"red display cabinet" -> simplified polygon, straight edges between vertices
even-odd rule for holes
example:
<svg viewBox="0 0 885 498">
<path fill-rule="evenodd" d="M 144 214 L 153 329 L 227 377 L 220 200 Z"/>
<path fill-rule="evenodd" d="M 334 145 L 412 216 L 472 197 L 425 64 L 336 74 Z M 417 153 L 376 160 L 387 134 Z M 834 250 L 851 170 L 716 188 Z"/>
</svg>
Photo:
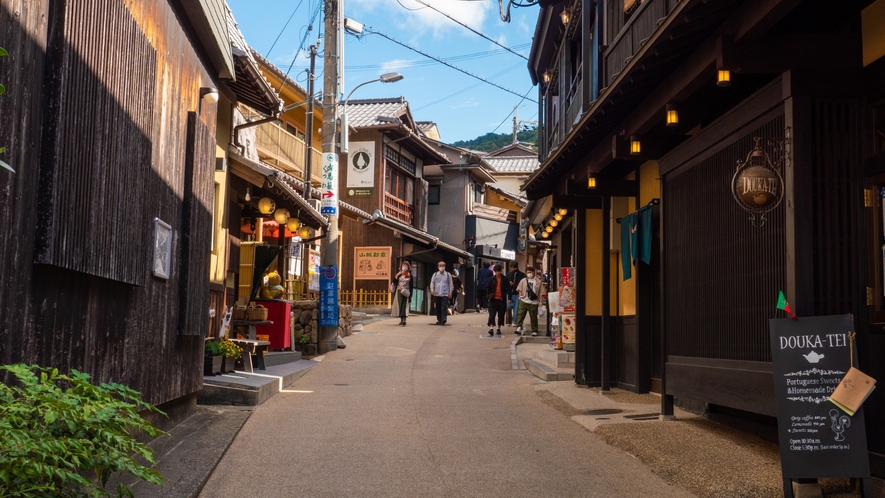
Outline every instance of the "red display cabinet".
<svg viewBox="0 0 885 498">
<path fill-rule="evenodd" d="M 256 331 L 256 335 L 268 335 L 270 343 L 269 349 L 291 349 L 291 303 L 287 301 L 277 300 L 258 300 L 254 301 L 268 309 L 268 320 L 274 324 L 257 326 Z"/>
</svg>

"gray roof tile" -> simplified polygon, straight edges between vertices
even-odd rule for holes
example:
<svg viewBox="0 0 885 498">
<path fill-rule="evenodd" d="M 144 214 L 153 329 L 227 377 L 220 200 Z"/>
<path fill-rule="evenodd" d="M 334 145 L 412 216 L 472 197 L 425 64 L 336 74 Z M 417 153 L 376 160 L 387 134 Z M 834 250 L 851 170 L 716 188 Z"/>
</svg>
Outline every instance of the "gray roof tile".
<svg viewBox="0 0 885 498">
<path fill-rule="evenodd" d="M 499 173 L 531 173 L 538 169 L 540 163 L 537 156 L 506 156 L 496 157 L 486 156 L 481 160 L 493 171 Z"/>
</svg>

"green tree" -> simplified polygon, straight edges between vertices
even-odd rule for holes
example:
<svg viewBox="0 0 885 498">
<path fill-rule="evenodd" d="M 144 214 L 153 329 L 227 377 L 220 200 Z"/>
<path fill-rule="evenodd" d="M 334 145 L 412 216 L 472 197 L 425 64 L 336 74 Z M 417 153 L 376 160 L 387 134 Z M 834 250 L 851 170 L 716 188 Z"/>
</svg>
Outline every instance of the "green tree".
<svg viewBox="0 0 885 498">
<path fill-rule="evenodd" d="M 512 133 L 504 133 L 498 134 L 492 133 L 488 133 L 474 139 L 454 142 L 451 145 L 471 150 L 486 152 L 491 152 L 503 148 L 512 143 Z M 527 130 L 518 132 L 517 137 L 520 143 L 530 146 L 537 151 L 537 128 Z"/>
</svg>

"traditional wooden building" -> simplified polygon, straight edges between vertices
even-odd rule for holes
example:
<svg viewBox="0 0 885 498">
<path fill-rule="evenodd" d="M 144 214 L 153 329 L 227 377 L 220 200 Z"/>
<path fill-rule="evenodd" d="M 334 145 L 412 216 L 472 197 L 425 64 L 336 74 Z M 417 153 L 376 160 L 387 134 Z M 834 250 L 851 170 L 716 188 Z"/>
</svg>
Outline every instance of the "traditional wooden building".
<svg viewBox="0 0 885 498">
<path fill-rule="evenodd" d="M 877 359 L 885 352 L 882 241 L 883 103 L 885 92 L 885 1 L 847 2 L 764 0 L 665 0 L 584 2 L 569 0 L 545 4 L 540 12 L 528 69 L 539 85 L 540 149 L 541 168 L 524 184 L 529 199 L 549 197 L 552 208 L 574 210 L 573 246 L 578 275 L 577 383 L 662 393 L 662 412 L 671 414 L 673 402 L 698 411 L 774 424 L 775 406 L 767 320 L 780 316 L 774 302 L 782 289 L 799 316 L 853 313 L 857 319 L 861 366 L 876 379 L 885 375 L 885 366 Z M 885 427 L 868 422 L 867 432 L 874 475 L 885 475 Z M 866 404 L 867 421 L 880 420 L 885 412 L 885 398 L 872 396 Z M 621 237 L 636 228 L 638 238 Z"/>
<path fill-rule="evenodd" d="M 11 55 L 0 61 L 0 79 L 9 91 L 0 97 L 0 142 L 8 148 L 4 158 L 17 172 L 0 171 L 0 217 L 7 232 L 0 240 L 3 262 L 0 267 L 0 363 L 25 362 L 88 372 L 96 382 L 119 382 L 142 392 L 145 400 L 166 409 L 173 421 L 192 410 L 202 379 L 203 339 L 207 329 L 209 294 L 207 277 L 212 239 L 217 108 L 214 101 L 220 81 L 235 77 L 223 1 L 109 0 L 99 9 L 88 3 L 47 0 L 0 1 L 0 43 Z"/>
</svg>

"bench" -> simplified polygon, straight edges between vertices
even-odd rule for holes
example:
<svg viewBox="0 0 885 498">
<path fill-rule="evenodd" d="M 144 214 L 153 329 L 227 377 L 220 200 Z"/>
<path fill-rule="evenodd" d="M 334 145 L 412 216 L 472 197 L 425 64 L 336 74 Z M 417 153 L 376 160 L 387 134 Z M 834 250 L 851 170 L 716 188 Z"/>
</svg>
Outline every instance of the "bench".
<svg viewBox="0 0 885 498">
<path fill-rule="evenodd" d="M 263 355 L 270 345 L 270 341 L 264 341 L 248 339 L 233 339 L 228 339 L 242 348 L 242 355 L 244 370 L 250 373 L 254 372 L 252 360 L 252 353 L 256 354 L 256 362 L 259 370 L 266 370 Z"/>
</svg>

